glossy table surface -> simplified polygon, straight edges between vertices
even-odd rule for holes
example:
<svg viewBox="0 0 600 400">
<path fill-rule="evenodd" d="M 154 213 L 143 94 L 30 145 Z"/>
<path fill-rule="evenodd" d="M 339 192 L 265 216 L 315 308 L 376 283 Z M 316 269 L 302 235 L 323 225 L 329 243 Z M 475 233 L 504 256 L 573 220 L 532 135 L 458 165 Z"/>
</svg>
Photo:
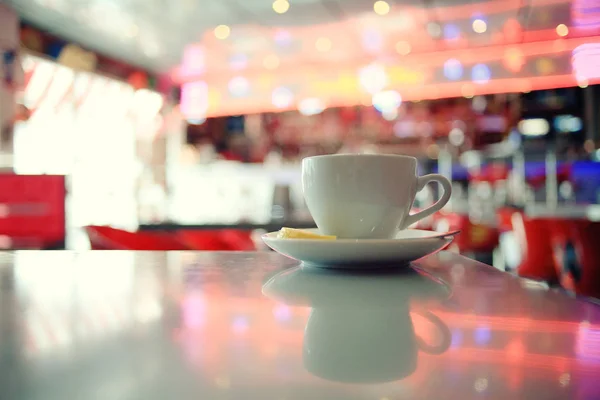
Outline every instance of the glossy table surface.
<svg viewBox="0 0 600 400">
<path fill-rule="evenodd" d="M 592 302 L 576 300 L 537 283 L 520 279 L 451 253 L 442 253 L 420 260 L 414 266 L 368 273 L 302 269 L 292 260 L 270 253 L 118 252 L 0 252 L 0 398 L 36 400 L 95 399 L 371 399 L 600 399 L 600 307 Z"/>
</svg>

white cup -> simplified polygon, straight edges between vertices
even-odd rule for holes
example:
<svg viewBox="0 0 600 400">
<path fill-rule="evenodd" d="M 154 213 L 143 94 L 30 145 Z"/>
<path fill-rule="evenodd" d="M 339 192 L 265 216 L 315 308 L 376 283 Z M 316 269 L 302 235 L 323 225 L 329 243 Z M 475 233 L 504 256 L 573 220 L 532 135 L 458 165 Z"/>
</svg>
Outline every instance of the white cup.
<svg viewBox="0 0 600 400">
<path fill-rule="evenodd" d="M 341 154 L 305 158 L 302 163 L 302 181 L 304 196 L 309 210 L 321 233 L 342 238 L 364 239 L 368 238 L 381 239 L 394 237 L 399 229 L 403 229 L 441 209 L 449 201 L 451 194 L 451 185 L 448 179 L 438 174 L 433 174 L 417 177 L 417 160 L 413 157 L 397 155 Z M 426 184 L 436 181 L 444 188 L 441 198 L 433 205 L 412 215 L 409 214 L 417 192 L 423 189 Z"/>
</svg>

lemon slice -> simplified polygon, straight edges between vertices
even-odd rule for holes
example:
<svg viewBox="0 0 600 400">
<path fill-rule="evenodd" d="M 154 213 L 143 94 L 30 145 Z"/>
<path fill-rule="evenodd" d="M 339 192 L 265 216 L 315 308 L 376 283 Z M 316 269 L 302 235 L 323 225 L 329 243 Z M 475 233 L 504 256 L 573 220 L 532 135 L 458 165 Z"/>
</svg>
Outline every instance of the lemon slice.
<svg viewBox="0 0 600 400">
<path fill-rule="evenodd" d="M 283 227 L 278 233 L 277 238 L 282 239 L 310 239 L 331 240 L 335 240 L 336 236 L 327 235 L 323 235 L 317 234 L 303 230 Z"/>
</svg>

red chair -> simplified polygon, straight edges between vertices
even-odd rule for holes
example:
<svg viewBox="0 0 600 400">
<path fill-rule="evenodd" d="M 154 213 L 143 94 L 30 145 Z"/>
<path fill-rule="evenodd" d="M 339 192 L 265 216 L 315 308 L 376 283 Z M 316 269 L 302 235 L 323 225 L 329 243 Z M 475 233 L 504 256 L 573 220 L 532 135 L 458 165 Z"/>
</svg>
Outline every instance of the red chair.
<svg viewBox="0 0 600 400">
<path fill-rule="evenodd" d="M 521 246 L 521 262 L 517 268 L 517 275 L 532 279 L 550 282 L 556 282 L 558 278 L 556 273 L 552 247 L 550 230 L 551 226 L 548 219 L 544 218 L 531 218 L 526 216 L 521 212 L 514 212 L 511 219 L 513 229 Z"/>
<path fill-rule="evenodd" d="M 218 231 L 210 230 L 181 230 L 176 232 L 177 237 L 181 242 L 186 244 L 190 249 L 202 251 L 204 250 L 215 251 L 227 251 L 232 250 L 232 246 L 225 240 L 221 236 Z"/>
<path fill-rule="evenodd" d="M 256 250 L 254 243 L 251 238 L 251 232 L 232 229 L 224 229 L 220 230 L 181 230 L 176 233 L 180 240 L 191 248 L 195 250 L 228 251 L 251 251 Z"/>
<path fill-rule="evenodd" d="M 131 232 L 106 226 L 87 226 L 85 228 L 93 250 L 157 250 L 161 251 L 176 250 L 188 250 L 191 248 L 177 238 L 165 233 L 135 232 Z"/>
<path fill-rule="evenodd" d="M 501 233 L 504 232 L 508 232 L 513 231 L 512 221 L 513 215 L 519 211 L 518 209 L 507 207 L 502 207 L 497 210 L 497 215 L 498 229 Z"/>
<path fill-rule="evenodd" d="M 436 230 L 445 231 L 460 230 L 461 232 L 456 238 L 452 244 L 457 247 L 461 254 L 476 253 L 492 253 L 497 246 L 499 237 L 497 229 L 483 224 L 475 224 L 471 222 L 468 215 L 456 213 L 440 213 L 435 219 L 434 224 Z"/>
<path fill-rule="evenodd" d="M 220 231 L 221 237 L 225 242 L 229 244 L 230 250 L 235 251 L 255 251 L 256 247 L 254 242 L 251 236 L 252 232 L 245 230 L 228 229 Z"/>
<path fill-rule="evenodd" d="M 550 222 L 551 226 L 551 239 L 554 251 L 555 270 L 562 287 L 580 295 L 600 298 L 600 241 L 600 222 L 594 222 L 583 220 L 555 219 Z"/>
<path fill-rule="evenodd" d="M 58 175 L 28 175 L 0 174 L 0 236 L 2 240 L 0 247 L 8 248 L 64 249 L 66 232 L 65 221 L 65 177 Z"/>
</svg>

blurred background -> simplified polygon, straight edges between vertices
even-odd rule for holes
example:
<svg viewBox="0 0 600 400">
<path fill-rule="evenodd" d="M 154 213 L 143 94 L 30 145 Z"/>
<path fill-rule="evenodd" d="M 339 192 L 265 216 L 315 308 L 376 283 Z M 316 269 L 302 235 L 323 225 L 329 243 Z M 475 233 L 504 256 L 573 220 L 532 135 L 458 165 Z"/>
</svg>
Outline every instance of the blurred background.
<svg viewBox="0 0 600 400">
<path fill-rule="evenodd" d="M 438 172 L 453 180 L 454 196 L 445 211 L 423 222 L 420 229 L 463 230 L 452 249 L 524 276 L 556 283 L 582 293 L 596 293 L 600 275 L 600 254 L 593 244 L 600 230 L 600 10 L 597 0 L 203 0 L 5 0 L 0 5 L 0 50 L 2 54 L 0 97 L 0 248 L 178 248 L 168 240 L 176 237 L 182 248 L 228 250 L 261 249 L 257 234 L 282 227 L 313 227 L 299 187 L 300 161 L 305 156 L 338 153 L 405 153 L 419 158 L 421 174 Z M 420 193 L 415 207 L 427 206 L 437 198 L 435 186 Z"/>
</svg>

